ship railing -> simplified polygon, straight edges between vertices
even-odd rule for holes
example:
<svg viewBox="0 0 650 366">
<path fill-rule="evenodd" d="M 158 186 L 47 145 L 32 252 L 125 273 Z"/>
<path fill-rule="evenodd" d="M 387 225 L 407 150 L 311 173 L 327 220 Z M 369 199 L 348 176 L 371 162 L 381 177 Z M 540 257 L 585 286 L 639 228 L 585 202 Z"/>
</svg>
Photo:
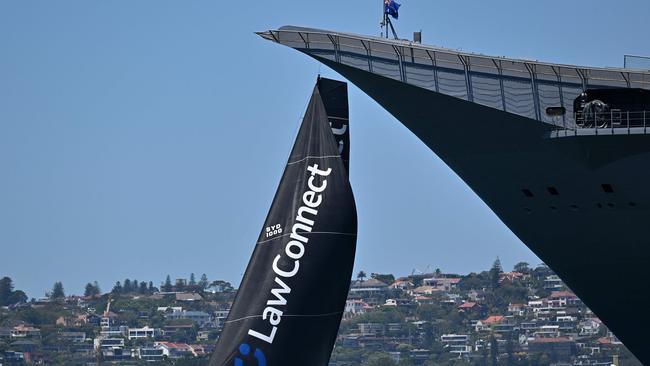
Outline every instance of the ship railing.
<svg viewBox="0 0 650 366">
<path fill-rule="evenodd" d="M 475 54 L 401 40 L 393 40 L 304 28 L 288 27 L 260 33 L 262 37 L 302 51 L 313 56 L 393 79 L 419 87 L 553 125 L 563 130 L 574 131 L 578 129 L 573 108 L 573 101 L 589 88 L 637 88 L 650 89 L 650 73 L 627 69 L 593 68 L 545 63 L 534 60 L 513 59 Z M 548 115 L 545 111 L 549 108 L 563 108 L 565 113 L 558 115 Z"/>
<path fill-rule="evenodd" d="M 646 127 L 650 113 L 649 111 L 633 111 L 612 110 L 608 111 L 595 113 L 578 113 L 575 115 L 576 125 L 579 128 L 621 128 L 642 127 Z"/>
<path fill-rule="evenodd" d="M 591 130 L 595 134 L 616 134 L 647 133 L 650 126 L 650 111 L 626 111 L 613 109 L 608 111 L 593 113 L 574 113 L 575 127 L 567 130 L 573 130 L 577 133 L 587 130 Z"/>
</svg>

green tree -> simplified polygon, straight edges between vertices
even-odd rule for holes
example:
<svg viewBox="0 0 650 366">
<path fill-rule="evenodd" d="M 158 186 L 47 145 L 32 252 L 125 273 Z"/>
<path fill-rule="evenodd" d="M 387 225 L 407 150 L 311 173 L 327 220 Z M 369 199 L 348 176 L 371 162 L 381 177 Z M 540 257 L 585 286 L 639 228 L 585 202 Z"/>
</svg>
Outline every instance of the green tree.
<svg viewBox="0 0 650 366">
<path fill-rule="evenodd" d="M 14 304 L 23 303 L 27 302 L 28 298 L 26 294 L 22 291 L 21 290 L 17 290 L 12 292 L 7 303 L 10 305 Z"/>
<path fill-rule="evenodd" d="M 501 264 L 500 259 L 497 257 L 490 271 L 490 276 L 491 284 L 493 288 L 497 288 L 499 286 L 500 274 L 503 272 Z"/>
<path fill-rule="evenodd" d="M 525 273 L 529 273 L 531 270 L 529 266 L 529 263 L 525 262 L 520 262 L 516 264 L 513 269 L 516 272 Z"/>
<path fill-rule="evenodd" d="M 358 272 L 357 276 L 357 280 L 361 281 L 362 283 L 367 277 L 366 273 L 362 270 L 359 272 Z"/>
<path fill-rule="evenodd" d="M 50 296 L 51 299 L 61 299 L 65 297 L 64 288 L 62 282 L 55 282 L 52 289 Z"/>
<path fill-rule="evenodd" d="M 175 291 L 179 291 L 178 292 L 184 291 L 185 287 L 184 280 L 180 279 L 177 279 L 174 288 L 175 286 Z"/>
<path fill-rule="evenodd" d="M 139 286 L 139 288 L 138 292 L 141 294 L 146 294 L 148 292 L 147 289 L 147 283 L 143 281 L 142 281 Z"/>
<path fill-rule="evenodd" d="M 377 353 L 372 355 L 361 365 L 366 366 L 397 366 L 396 362 L 393 359 L 390 355 L 383 353 Z"/>
<path fill-rule="evenodd" d="M 512 366 L 516 365 L 514 352 L 515 350 L 515 346 L 512 335 L 511 334 L 508 338 L 506 345 L 507 360 L 507 364 L 508 366 Z"/>
<path fill-rule="evenodd" d="M 395 278 L 393 274 L 387 274 L 371 273 L 371 278 L 375 279 L 382 282 L 390 285 L 391 284 L 395 281 Z"/>
<path fill-rule="evenodd" d="M 162 285 L 162 290 L 165 292 L 171 292 L 172 290 L 172 285 L 170 275 L 167 275 L 163 287 Z"/>
<path fill-rule="evenodd" d="M 13 292 L 13 283 L 11 278 L 9 277 L 3 277 L 0 281 L 0 306 L 4 306 L 9 304 L 9 300 Z"/>
<path fill-rule="evenodd" d="M 208 287 L 209 283 L 207 275 L 204 273 L 203 273 L 199 281 L 199 286 L 205 290 Z"/>
<path fill-rule="evenodd" d="M 132 291 L 132 287 L 130 279 L 125 279 L 123 285 L 123 293 L 129 293 Z"/>
<path fill-rule="evenodd" d="M 211 283 L 212 287 L 213 286 L 222 288 L 222 292 L 228 293 L 234 291 L 234 289 L 230 283 L 222 280 L 216 280 Z"/>
<path fill-rule="evenodd" d="M 111 293 L 117 295 L 121 294 L 123 292 L 123 288 L 120 281 L 117 281 L 112 290 Z"/>
<path fill-rule="evenodd" d="M 491 335 L 490 340 L 490 353 L 491 365 L 494 366 L 498 366 L 498 354 L 499 356 L 498 342 L 494 335 Z"/>
<path fill-rule="evenodd" d="M 99 295 L 100 295 L 100 290 L 97 282 L 92 283 L 87 283 L 85 287 L 84 296 L 89 297 L 95 297 Z"/>
<path fill-rule="evenodd" d="M 148 287 L 148 293 L 151 294 L 152 294 L 157 291 L 157 287 L 156 289 L 153 285 L 153 283 L 154 282 L 150 281 Z"/>
<path fill-rule="evenodd" d="M 193 286 L 194 286 L 198 283 L 196 283 L 195 274 L 193 273 L 191 273 L 190 278 L 188 285 Z"/>
</svg>

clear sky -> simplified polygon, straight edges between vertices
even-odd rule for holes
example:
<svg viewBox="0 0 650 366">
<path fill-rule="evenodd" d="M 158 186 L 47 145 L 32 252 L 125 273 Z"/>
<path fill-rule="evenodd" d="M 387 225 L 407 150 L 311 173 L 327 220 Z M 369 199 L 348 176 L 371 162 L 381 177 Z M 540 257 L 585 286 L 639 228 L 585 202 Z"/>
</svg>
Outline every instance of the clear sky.
<svg viewBox="0 0 650 366">
<path fill-rule="evenodd" d="M 203 273 L 238 284 L 275 191 L 295 133 L 317 75 L 339 78 L 334 72 L 293 50 L 263 40 L 252 33 L 291 24 L 378 35 L 381 0 L 327 1 L 60 1 L 0 1 L 0 276 L 12 276 L 17 287 L 38 298 L 57 281 L 62 281 L 68 293 L 81 293 L 86 282 L 97 280 L 104 291 L 123 278 L 160 282 L 169 274 L 174 278 Z M 507 269 L 521 259 L 537 265 L 540 261 L 508 230 L 473 192 L 415 137 L 361 91 L 351 85 L 351 179 L 358 206 L 359 232 L 356 270 L 404 274 L 433 267 L 454 273 L 487 269 L 498 255 Z M 596 66 L 622 66 L 624 53 L 650 55 L 647 23 L 650 1 L 511 1 L 403 0 L 397 30 L 403 38 L 421 29 L 426 43 L 481 53 Z"/>
</svg>

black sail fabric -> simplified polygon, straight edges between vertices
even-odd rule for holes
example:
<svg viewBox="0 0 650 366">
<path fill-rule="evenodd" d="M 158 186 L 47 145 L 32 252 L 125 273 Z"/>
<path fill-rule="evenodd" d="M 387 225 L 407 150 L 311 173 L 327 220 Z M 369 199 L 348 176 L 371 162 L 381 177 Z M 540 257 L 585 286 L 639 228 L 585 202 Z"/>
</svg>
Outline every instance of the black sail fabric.
<svg viewBox="0 0 650 366">
<path fill-rule="evenodd" d="M 276 194 L 236 297 L 210 362 L 211 366 L 307 366 L 324 366 L 328 364 L 343 312 L 351 278 L 356 245 L 357 221 L 354 199 L 348 177 L 347 163 L 342 157 L 342 153 L 349 154 L 347 95 L 346 83 L 320 78 L 314 91 Z M 327 120 L 330 109 L 334 118 Z"/>
</svg>

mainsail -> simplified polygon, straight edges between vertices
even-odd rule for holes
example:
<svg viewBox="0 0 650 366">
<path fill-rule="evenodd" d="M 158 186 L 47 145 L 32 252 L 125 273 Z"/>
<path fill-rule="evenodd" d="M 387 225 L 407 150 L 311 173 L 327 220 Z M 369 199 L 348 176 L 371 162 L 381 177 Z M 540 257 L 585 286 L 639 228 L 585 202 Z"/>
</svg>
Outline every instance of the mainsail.
<svg viewBox="0 0 650 366">
<path fill-rule="evenodd" d="M 346 83 L 320 78 L 314 90 L 279 186 L 236 297 L 210 362 L 211 366 L 293 366 L 323 366 L 328 364 L 343 312 L 351 278 L 356 245 L 357 221 L 354 199 L 348 177 L 349 136 L 348 121 L 347 88 Z"/>
</svg>

